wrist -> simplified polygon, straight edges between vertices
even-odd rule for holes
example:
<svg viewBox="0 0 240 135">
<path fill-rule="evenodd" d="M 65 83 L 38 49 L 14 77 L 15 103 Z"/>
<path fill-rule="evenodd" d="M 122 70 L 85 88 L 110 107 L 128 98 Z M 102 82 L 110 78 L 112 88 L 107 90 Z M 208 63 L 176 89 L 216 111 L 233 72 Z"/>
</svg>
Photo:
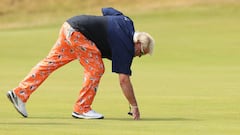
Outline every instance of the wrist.
<svg viewBox="0 0 240 135">
<path fill-rule="evenodd" d="M 136 105 L 132 105 L 131 108 L 133 109 L 137 109 L 139 107 Z"/>
</svg>

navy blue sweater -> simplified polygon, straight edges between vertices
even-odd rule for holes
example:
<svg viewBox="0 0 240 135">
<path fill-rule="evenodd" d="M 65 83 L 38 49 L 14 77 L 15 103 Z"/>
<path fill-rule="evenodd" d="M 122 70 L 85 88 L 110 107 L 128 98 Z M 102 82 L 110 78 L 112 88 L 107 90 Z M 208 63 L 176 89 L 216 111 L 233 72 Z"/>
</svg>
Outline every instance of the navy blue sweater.
<svg viewBox="0 0 240 135">
<path fill-rule="evenodd" d="M 80 32 L 86 36 L 90 40 L 94 42 L 101 53 L 103 58 L 107 58 L 112 60 L 112 71 L 117 73 L 121 73 L 131 75 L 131 66 L 134 55 L 134 49 L 133 36 L 135 31 L 133 23 L 131 19 L 119 11 L 115 9 L 111 8 L 102 8 L 103 16 L 83 15 L 75 16 L 67 20 L 67 21 L 75 30 Z"/>
</svg>

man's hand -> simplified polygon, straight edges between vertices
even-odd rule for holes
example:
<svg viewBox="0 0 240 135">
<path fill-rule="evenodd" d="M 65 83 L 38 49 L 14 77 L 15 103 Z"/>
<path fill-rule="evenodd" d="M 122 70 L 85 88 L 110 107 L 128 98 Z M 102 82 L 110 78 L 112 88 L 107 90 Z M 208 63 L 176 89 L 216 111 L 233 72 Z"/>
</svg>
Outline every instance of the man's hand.
<svg viewBox="0 0 240 135">
<path fill-rule="evenodd" d="M 140 118 L 140 114 L 139 110 L 137 106 L 132 106 L 132 112 L 131 110 L 134 121 L 135 120 L 139 120 Z"/>
<path fill-rule="evenodd" d="M 130 106 L 130 112 L 128 112 L 128 115 L 133 116 L 134 121 L 135 120 L 139 120 L 140 118 L 140 114 L 139 110 L 137 106 L 133 106 L 133 107 L 132 109 L 130 105 L 129 108 Z"/>
</svg>

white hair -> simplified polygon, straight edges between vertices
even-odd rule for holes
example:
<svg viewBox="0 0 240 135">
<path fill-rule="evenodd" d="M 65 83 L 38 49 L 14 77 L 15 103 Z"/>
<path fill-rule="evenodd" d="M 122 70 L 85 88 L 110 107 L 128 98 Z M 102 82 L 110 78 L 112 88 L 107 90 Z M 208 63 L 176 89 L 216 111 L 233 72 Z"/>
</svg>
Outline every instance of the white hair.
<svg viewBox="0 0 240 135">
<path fill-rule="evenodd" d="M 154 40 L 151 36 L 151 35 L 145 32 L 135 32 L 134 35 L 133 39 L 134 43 L 139 42 L 137 41 L 141 42 L 142 45 L 144 49 L 150 50 L 148 52 L 148 54 L 152 55 L 153 54 L 154 44 Z"/>
</svg>

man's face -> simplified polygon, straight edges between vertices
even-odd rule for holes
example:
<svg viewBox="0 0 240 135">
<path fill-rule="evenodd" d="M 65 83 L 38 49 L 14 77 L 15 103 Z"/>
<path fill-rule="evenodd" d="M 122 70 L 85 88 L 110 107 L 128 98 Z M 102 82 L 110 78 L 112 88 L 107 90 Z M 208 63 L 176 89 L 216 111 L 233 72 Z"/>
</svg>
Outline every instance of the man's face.
<svg viewBox="0 0 240 135">
<path fill-rule="evenodd" d="M 137 56 L 141 57 L 141 56 L 146 54 L 148 51 L 145 49 L 143 47 L 140 41 L 138 41 L 134 43 L 135 49 L 135 56 Z"/>
</svg>

